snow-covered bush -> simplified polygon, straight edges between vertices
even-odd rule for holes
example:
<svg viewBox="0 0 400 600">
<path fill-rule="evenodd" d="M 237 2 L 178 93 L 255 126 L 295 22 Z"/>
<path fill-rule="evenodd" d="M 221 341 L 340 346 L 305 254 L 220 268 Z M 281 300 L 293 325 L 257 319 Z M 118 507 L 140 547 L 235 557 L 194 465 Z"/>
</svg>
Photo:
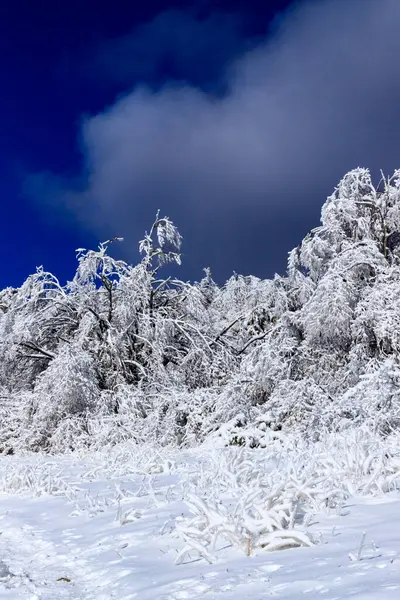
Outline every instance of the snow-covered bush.
<svg viewBox="0 0 400 600">
<path fill-rule="evenodd" d="M 22 464 L 8 464 L 5 473 L 0 476 L 0 491 L 9 494 L 23 494 L 28 493 L 35 496 L 50 495 L 65 495 L 73 497 L 75 493 L 75 489 L 63 476 L 62 469 L 53 464 L 43 461 L 39 461 L 35 464 L 30 463 Z"/>
<path fill-rule="evenodd" d="M 324 511 L 340 514 L 347 499 L 351 496 L 379 495 L 400 489 L 400 445 L 398 432 L 384 439 L 365 426 L 338 433 L 321 432 L 319 441 L 291 435 L 273 438 L 265 448 L 253 449 L 234 446 L 216 449 L 215 444 L 210 444 L 211 449 L 202 455 L 202 466 L 190 475 L 184 494 L 187 511 L 176 520 L 175 534 L 183 543 L 176 559 L 177 564 L 199 557 L 209 562 L 216 561 L 221 548 L 230 545 L 249 555 L 263 551 L 310 545 L 317 542 L 309 532 L 308 527 L 314 515 Z"/>
<path fill-rule="evenodd" d="M 295 526 L 298 515 L 298 503 L 280 496 L 279 491 L 268 496 L 260 489 L 248 493 L 238 501 L 235 507 L 230 509 L 222 503 L 211 504 L 196 496 L 189 496 L 186 503 L 193 516 L 189 518 L 181 518 L 176 521 L 176 533 L 186 544 L 176 557 L 176 564 L 180 564 L 194 551 L 209 562 L 216 560 L 212 553 L 221 540 L 241 549 L 249 555 L 259 548 L 264 550 L 271 551 L 301 546 L 309 546 L 313 544 L 311 537 L 305 532 Z"/>
</svg>

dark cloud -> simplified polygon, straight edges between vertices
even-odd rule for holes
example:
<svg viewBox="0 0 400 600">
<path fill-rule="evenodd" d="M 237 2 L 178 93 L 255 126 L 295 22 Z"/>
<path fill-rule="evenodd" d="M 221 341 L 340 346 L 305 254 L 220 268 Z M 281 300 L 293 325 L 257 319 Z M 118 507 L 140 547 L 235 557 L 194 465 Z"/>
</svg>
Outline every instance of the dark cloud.
<svg viewBox="0 0 400 600">
<path fill-rule="evenodd" d="M 88 225 L 105 235 L 120 234 L 125 235 L 127 247 L 135 249 L 140 233 L 158 206 L 178 222 L 184 236 L 190 274 L 197 277 L 202 264 L 210 264 L 221 277 L 236 269 L 267 275 L 275 268 L 281 268 L 286 253 L 308 227 L 316 225 L 319 207 L 335 182 L 345 171 L 360 165 L 389 170 L 399 164 L 398 140 L 400 129 L 398 114 L 400 95 L 400 2 L 396 0 L 325 0 L 300 4 L 281 19 L 273 37 L 231 64 L 226 75 L 230 90 L 222 97 L 208 95 L 192 86 L 166 85 L 156 92 L 139 86 L 102 113 L 86 120 L 81 131 L 85 165 L 78 212 Z M 120 42 L 140 46 L 147 37 L 145 25 L 139 35 Z"/>
<path fill-rule="evenodd" d="M 124 87 L 143 82 L 156 88 L 169 80 L 188 82 L 192 85 L 219 91 L 223 86 L 223 72 L 226 65 L 232 58 L 241 54 L 251 45 L 245 36 L 245 24 L 238 16 L 221 13 L 204 16 L 197 15 L 195 11 L 187 12 L 176 9 L 170 9 L 159 14 L 150 21 L 137 25 L 126 35 L 100 43 L 93 47 L 86 59 L 81 62 L 79 69 L 81 75 L 91 82 L 106 86 L 113 84 Z"/>
</svg>

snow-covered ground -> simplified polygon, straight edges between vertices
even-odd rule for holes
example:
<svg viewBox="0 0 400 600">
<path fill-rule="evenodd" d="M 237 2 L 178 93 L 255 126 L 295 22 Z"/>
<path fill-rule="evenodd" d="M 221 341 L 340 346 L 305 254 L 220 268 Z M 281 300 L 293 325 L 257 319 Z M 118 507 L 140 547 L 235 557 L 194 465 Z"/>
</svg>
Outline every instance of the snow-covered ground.
<svg viewBox="0 0 400 600">
<path fill-rule="evenodd" d="M 397 491 L 398 463 L 394 446 L 382 455 L 380 443 L 369 440 L 363 445 L 355 435 L 347 448 L 343 440 L 336 440 L 336 457 L 328 442 L 307 450 L 275 451 L 206 448 L 176 453 L 129 447 L 81 457 L 3 457 L 0 464 L 0 599 L 107 599 L 174 600 L 208 598 L 240 600 L 268 598 L 297 599 L 301 598 L 397 600 L 400 596 L 400 495 Z M 299 546 L 269 552 L 260 546 L 281 540 L 277 519 L 291 536 L 289 544 Z M 295 500 L 295 519 L 286 523 L 288 489 Z M 220 533 L 213 548 L 208 535 L 210 530 Z M 269 533 L 264 530 L 269 518 Z"/>
</svg>

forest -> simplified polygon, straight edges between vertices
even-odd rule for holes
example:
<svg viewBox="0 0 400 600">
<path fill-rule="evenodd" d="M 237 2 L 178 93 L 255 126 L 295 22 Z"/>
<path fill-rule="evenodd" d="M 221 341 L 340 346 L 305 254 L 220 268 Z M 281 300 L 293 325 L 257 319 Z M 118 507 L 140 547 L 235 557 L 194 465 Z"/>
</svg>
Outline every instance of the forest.
<svg viewBox="0 0 400 600">
<path fill-rule="evenodd" d="M 27 451 L 66 452 L 129 440 L 166 446 L 194 447 L 212 436 L 222 436 L 228 445 L 263 446 L 288 432 L 317 441 L 323 432 L 338 432 L 360 424 L 385 437 L 400 424 L 400 170 L 374 184 L 369 170 L 358 168 L 346 174 L 321 208 L 321 222 L 288 255 L 286 274 L 263 280 L 250 275 L 234 275 L 222 286 L 216 284 L 207 268 L 201 281 L 189 283 L 167 275 L 169 264 L 180 263 L 181 235 L 172 220 L 159 214 L 139 245 L 141 260 L 134 266 L 112 257 L 113 247 L 123 241 L 117 238 L 100 244 L 97 250 L 78 249 L 76 275 L 65 285 L 41 267 L 18 288 L 6 288 L 0 292 L 0 452 L 7 455 Z"/>
</svg>

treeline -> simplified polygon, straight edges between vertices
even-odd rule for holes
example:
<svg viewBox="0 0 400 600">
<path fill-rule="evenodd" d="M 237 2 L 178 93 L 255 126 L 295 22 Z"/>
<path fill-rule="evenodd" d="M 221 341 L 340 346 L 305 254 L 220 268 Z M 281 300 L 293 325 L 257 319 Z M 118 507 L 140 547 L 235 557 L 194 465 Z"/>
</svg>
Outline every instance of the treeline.
<svg viewBox="0 0 400 600">
<path fill-rule="evenodd" d="M 8 288 L 0 292 L 0 449 L 3 453 L 31 450 L 65 451 L 87 446 L 133 439 L 139 443 L 151 439 L 161 444 L 195 445 L 230 421 L 233 428 L 257 423 L 260 431 L 294 429 L 315 436 L 322 428 L 339 429 L 357 423 L 367 423 L 384 434 L 399 425 L 400 367 L 400 171 L 373 186 L 369 170 L 357 169 L 348 173 L 322 207 L 321 222 L 289 255 L 287 275 L 269 280 L 235 274 L 220 288 L 206 269 L 204 279 L 194 284 L 160 276 L 161 267 L 180 260 L 181 236 L 170 219 L 158 217 L 140 244 L 142 260 L 134 267 L 109 255 L 110 241 L 101 244 L 97 251 L 79 249 L 77 270 L 73 280 L 63 287 L 54 275 L 40 268 L 17 289 Z"/>
</svg>

